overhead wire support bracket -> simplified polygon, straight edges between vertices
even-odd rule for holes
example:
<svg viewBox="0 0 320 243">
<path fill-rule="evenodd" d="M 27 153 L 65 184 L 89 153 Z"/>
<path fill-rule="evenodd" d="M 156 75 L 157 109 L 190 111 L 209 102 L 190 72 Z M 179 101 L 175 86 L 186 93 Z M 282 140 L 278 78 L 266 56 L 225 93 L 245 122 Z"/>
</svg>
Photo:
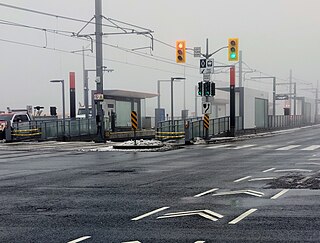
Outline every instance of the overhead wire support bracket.
<svg viewBox="0 0 320 243">
<path fill-rule="evenodd" d="M 103 24 L 102 25 L 103 27 L 107 27 L 121 30 L 121 32 L 107 32 L 102 34 L 103 36 L 122 35 L 127 35 L 131 34 L 142 35 L 146 37 L 151 39 L 151 43 L 150 46 L 134 48 L 131 49 L 132 51 L 146 49 L 150 49 L 152 52 L 154 49 L 154 38 L 152 34 L 154 31 L 151 30 L 146 28 L 128 23 L 103 16 L 101 17 L 112 24 L 113 25 Z M 76 33 L 73 33 L 72 37 L 73 36 L 77 37 L 82 38 L 82 37 L 89 38 L 92 44 L 91 49 L 91 53 L 93 49 L 93 38 L 90 36 L 95 36 L 95 33 L 87 34 L 80 34 L 89 24 L 93 24 L 94 16 Z M 125 25 L 127 26 L 120 26 L 120 24 Z M 137 28 L 138 30 L 134 29 Z M 130 27 L 125 27 L 128 26 Z M 133 28 L 128 28 L 131 27 Z"/>
</svg>

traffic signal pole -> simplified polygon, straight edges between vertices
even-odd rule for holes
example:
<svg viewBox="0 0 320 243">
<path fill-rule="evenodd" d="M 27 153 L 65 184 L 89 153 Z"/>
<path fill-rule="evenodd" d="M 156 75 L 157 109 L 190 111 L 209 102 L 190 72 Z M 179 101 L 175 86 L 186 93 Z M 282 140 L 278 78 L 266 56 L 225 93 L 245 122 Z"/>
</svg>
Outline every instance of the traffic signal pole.
<svg viewBox="0 0 320 243">
<path fill-rule="evenodd" d="M 235 66 L 232 66 L 230 69 L 230 134 L 233 138 L 235 135 L 235 124 L 236 126 L 235 117 Z"/>
</svg>

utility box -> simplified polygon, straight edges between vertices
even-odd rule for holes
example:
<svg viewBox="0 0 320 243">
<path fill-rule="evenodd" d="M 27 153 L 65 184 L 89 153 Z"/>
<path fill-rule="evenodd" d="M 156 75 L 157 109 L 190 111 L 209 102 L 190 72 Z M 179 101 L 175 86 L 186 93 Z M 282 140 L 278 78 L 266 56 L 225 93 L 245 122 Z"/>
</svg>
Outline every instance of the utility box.
<svg viewBox="0 0 320 243">
<path fill-rule="evenodd" d="M 164 121 L 165 121 L 165 109 L 163 108 L 156 108 L 155 111 L 155 127 L 157 127 L 159 122 Z"/>
<path fill-rule="evenodd" d="M 188 118 L 188 110 L 181 110 L 181 118 L 184 120 Z"/>
<path fill-rule="evenodd" d="M 151 129 L 151 117 L 143 117 L 142 120 L 142 128 L 145 129 Z"/>
</svg>

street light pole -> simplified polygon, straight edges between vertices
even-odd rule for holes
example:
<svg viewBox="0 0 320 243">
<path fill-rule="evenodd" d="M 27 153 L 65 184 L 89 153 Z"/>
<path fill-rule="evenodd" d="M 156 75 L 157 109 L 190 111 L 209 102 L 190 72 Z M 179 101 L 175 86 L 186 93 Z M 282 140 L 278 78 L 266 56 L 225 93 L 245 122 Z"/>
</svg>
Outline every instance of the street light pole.
<svg viewBox="0 0 320 243">
<path fill-rule="evenodd" d="M 171 83 L 171 120 L 174 121 L 174 117 L 173 117 L 174 115 L 173 108 L 174 110 L 173 105 L 173 96 L 174 96 L 173 92 L 174 94 L 173 89 L 173 82 L 176 80 L 184 80 L 187 78 L 179 77 L 171 77 L 171 81 L 170 79 Z"/>
<path fill-rule="evenodd" d="M 66 124 L 65 111 L 65 93 L 64 84 L 64 80 L 50 80 L 51 83 L 61 83 L 62 85 L 62 98 L 63 114 L 63 140 L 65 140 L 65 128 Z"/>
<path fill-rule="evenodd" d="M 171 77 L 171 119 L 173 123 L 174 119 L 173 114 L 174 114 L 173 109 L 173 105 L 174 107 L 173 102 L 173 95 L 174 97 L 173 92 L 173 84 L 174 78 Z"/>
</svg>

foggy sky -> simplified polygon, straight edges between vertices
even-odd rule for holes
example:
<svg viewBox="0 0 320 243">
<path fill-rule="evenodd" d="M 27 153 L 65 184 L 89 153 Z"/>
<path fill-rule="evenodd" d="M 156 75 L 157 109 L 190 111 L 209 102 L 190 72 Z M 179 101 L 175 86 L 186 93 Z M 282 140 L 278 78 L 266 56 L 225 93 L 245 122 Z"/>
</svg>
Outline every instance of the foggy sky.
<svg viewBox="0 0 320 243">
<path fill-rule="evenodd" d="M 320 0 L 202 0 L 198 1 L 184 0 L 164 0 L 160 1 L 140 0 L 103 0 L 103 15 L 108 17 L 146 28 L 154 31 L 154 50 L 144 49 L 135 52 L 147 54 L 150 58 L 143 57 L 111 46 L 104 45 L 104 65 L 115 70 L 104 75 L 104 89 L 123 89 L 153 93 L 157 93 L 157 80 L 169 79 L 175 76 L 186 76 L 186 108 L 194 112 L 194 87 L 201 78 L 199 71 L 199 59 L 188 54 L 186 65 L 175 65 L 175 49 L 162 43 L 174 46 L 177 39 L 186 39 L 188 48 L 201 46 L 204 53 L 206 37 L 209 39 L 209 48 L 211 52 L 227 44 L 227 38 L 238 37 L 240 41 L 240 48 L 243 52 L 244 68 L 251 68 L 276 77 L 283 82 L 288 81 L 289 69 L 293 69 L 294 82 L 298 82 L 298 95 L 315 95 L 305 90 L 312 87 L 305 83 L 315 83 L 319 79 L 320 33 L 319 29 L 320 19 Z M 68 105 L 68 73 L 72 71 L 76 72 L 77 101 L 83 104 L 82 67 L 82 58 L 81 53 L 74 54 L 70 52 L 81 50 L 83 46 L 90 47 L 90 42 L 79 39 L 29 28 L 0 24 L 0 67 L 1 73 L 0 110 L 5 110 L 8 106 L 12 108 L 23 108 L 27 105 L 43 105 L 47 114 L 50 106 L 57 106 L 61 113 L 61 86 L 48 81 L 52 79 L 64 79 L 66 83 L 66 99 Z M 94 0 L 6 0 L 0 2 L 16 6 L 89 21 L 94 15 Z M 77 33 L 85 24 L 8 8 L 0 6 L 0 22 L 8 21 L 42 29 L 63 30 Z M 130 49 L 150 46 L 150 39 L 136 35 L 104 36 L 104 43 Z M 164 83 L 161 87 L 161 105 L 169 114 L 170 106 L 170 85 Z M 175 105 L 176 115 L 183 106 L 183 83 L 175 83 Z M 247 81 L 244 86 L 271 91 L 271 82 L 265 81 Z M 218 87 L 228 86 L 228 75 L 224 73 L 213 76 Z M 86 68 L 91 69 L 95 68 L 94 54 L 87 51 L 86 56 Z M 155 116 L 153 110 L 156 106 L 156 97 L 147 101 L 147 115 Z M 214 56 L 216 62 L 228 64 L 226 50 L 218 53 Z M 94 26 L 90 25 L 80 33 L 87 34 L 94 34 Z M 90 75 L 90 89 L 95 89 L 94 75 L 93 71 Z M 104 32 L 108 33 L 117 31 L 105 27 Z M 7 41 L 23 43 L 31 46 L 21 45 Z M 105 20 L 104 24 L 111 24 Z"/>
</svg>

